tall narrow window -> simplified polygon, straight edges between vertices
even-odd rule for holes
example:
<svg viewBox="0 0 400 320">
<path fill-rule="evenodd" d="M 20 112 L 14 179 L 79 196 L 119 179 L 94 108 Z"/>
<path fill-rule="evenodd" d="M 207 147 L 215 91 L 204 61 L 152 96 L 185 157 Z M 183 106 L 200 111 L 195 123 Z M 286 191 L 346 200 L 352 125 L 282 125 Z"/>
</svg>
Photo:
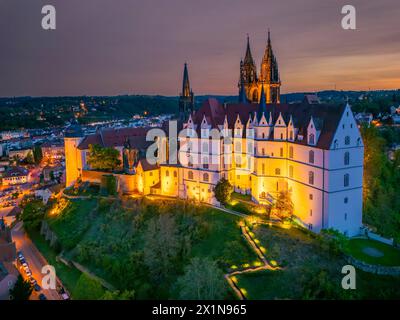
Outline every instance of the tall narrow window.
<svg viewBox="0 0 400 320">
<path fill-rule="evenodd" d="M 349 174 L 345 174 L 344 177 L 344 187 L 348 187 L 349 185 Z"/>
<path fill-rule="evenodd" d="M 314 134 L 310 134 L 309 137 L 309 144 L 314 145 L 315 143 L 315 138 Z"/>
<path fill-rule="evenodd" d="M 188 179 L 193 180 L 193 173 L 194 172 L 190 171 L 188 173 Z"/>
<path fill-rule="evenodd" d="M 285 139 L 283 137 L 283 133 L 281 133 L 280 138 L 281 140 Z"/>
<path fill-rule="evenodd" d="M 292 160 L 293 156 L 293 146 L 290 146 L 289 149 L 289 158 L 291 158 Z"/>
<path fill-rule="evenodd" d="M 293 131 L 290 131 L 289 136 L 291 141 L 292 139 L 293 141 Z"/>
<path fill-rule="evenodd" d="M 309 152 L 309 161 L 310 163 L 314 163 L 314 152 L 315 151 L 311 150 Z"/>
<path fill-rule="evenodd" d="M 204 175 L 203 173 L 203 181 L 208 182 L 209 180 L 209 176 L 206 172 Z"/>
<path fill-rule="evenodd" d="M 345 145 L 349 145 L 350 143 L 350 136 L 346 136 L 345 139 Z"/>
<path fill-rule="evenodd" d="M 265 165 L 263 162 L 262 167 L 262 175 L 265 175 Z"/>
<path fill-rule="evenodd" d="M 289 166 L 289 177 L 292 178 L 293 178 L 293 166 Z"/>
<path fill-rule="evenodd" d="M 350 154 L 349 152 L 345 152 L 344 157 L 344 165 L 349 165 L 350 161 Z"/>
<path fill-rule="evenodd" d="M 203 152 L 208 152 L 208 141 L 207 143 L 203 143 Z"/>
<path fill-rule="evenodd" d="M 311 171 L 309 173 L 309 184 L 313 185 L 314 183 L 314 173 L 315 172 Z"/>
<path fill-rule="evenodd" d="M 283 157 L 283 148 L 280 148 L 280 157 Z"/>
<path fill-rule="evenodd" d="M 166 173 L 166 177 L 169 177 L 169 170 L 167 170 Z"/>
</svg>

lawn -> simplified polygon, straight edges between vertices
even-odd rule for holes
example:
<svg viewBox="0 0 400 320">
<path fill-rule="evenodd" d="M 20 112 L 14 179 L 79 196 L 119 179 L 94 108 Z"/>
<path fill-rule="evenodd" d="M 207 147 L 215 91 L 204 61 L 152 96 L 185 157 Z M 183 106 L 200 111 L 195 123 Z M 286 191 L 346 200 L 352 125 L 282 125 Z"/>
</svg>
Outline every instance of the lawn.
<svg viewBox="0 0 400 320">
<path fill-rule="evenodd" d="M 400 266 L 400 250 L 386 244 L 377 241 L 365 239 L 350 239 L 348 245 L 348 253 L 355 258 L 370 264 L 378 265 L 391 266 Z"/>
<path fill-rule="evenodd" d="M 319 238 L 307 232 L 297 228 L 283 229 L 275 227 L 257 226 L 252 231 L 266 249 L 266 256 L 269 261 L 274 260 L 283 268 L 279 271 L 266 271 L 237 275 L 239 287 L 245 289 L 247 299 L 392 299 L 400 297 L 400 277 L 382 276 L 366 273 L 359 270 L 356 271 L 356 280 L 357 290 L 348 291 L 341 288 L 341 282 L 343 275 L 341 271 L 343 266 L 348 264 L 341 256 L 330 253 L 322 244 Z"/>
</svg>

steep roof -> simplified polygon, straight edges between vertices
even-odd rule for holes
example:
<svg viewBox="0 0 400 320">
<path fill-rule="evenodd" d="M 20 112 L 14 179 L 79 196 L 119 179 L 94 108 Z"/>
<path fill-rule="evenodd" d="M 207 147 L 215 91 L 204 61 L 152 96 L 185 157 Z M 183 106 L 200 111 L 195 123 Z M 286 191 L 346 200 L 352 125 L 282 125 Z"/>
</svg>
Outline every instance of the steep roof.
<svg viewBox="0 0 400 320">
<path fill-rule="evenodd" d="M 150 127 L 142 128 L 132 128 L 128 127 L 126 128 L 117 128 L 119 129 L 112 128 L 102 129 L 96 133 L 91 135 L 86 136 L 79 145 L 77 149 L 84 150 L 88 149 L 90 144 L 97 144 L 103 147 L 112 147 L 123 146 L 128 138 L 132 146 L 143 146 L 146 142 L 146 136 L 147 132 L 151 129 Z"/>
<path fill-rule="evenodd" d="M 271 112 L 273 123 L 278 119 L 280 113 L 281 113 L 287 125 L 291 115 L 295 124 L 299 130 L 298 134 L 305 136 L 308 125 L 312 116 L 317 123 L 318 128 L 321 132 L 318 141 L 317 148 L 329 149 L 335 132 L 346 105 L 338 106 L 328 105 L 324 104 L 312 105 L 305 103 L 298 103 L 294 104 L 267 104 L 265 109 L 268 116 Z M 236 120 L 239 115 L 242 124 L 246 124 L 249 118 L 254 116 L 254 113 L 259 110 L 259 104 L 252 104 L 238 103 L 222 105 L 215 99 L 209 99 L 204 102 L 201 108 L 197 111 L 193 117 L 194 124 L 197 124 L 197 129 L 200 133 L 200 125 L 204 115 L 212 128 L 218 128 L 218 124 L 222 126 L 226 115 L 229 128 L 233 129 Z M 307 144 L 307 138 L 300 141 L 297 140 L 293 143 L 303 144 Z"/>
</svg>

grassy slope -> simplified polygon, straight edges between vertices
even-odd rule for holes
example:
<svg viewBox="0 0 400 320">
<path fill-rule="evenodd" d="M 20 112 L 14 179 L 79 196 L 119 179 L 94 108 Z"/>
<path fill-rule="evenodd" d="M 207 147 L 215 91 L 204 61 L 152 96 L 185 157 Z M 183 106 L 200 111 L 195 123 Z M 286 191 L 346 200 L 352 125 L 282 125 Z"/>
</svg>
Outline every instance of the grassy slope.
<svg viewBox="0 0 400 320">
<path fill-rule="evenodd" d="M 386 244 L 371 240 L 363 239 L 353 239 L 349 241 L 349 254 L 358 259 L 367 263 L 372 264 L 376 264 L 388 266 L 400 266 L 400 250 L 394 248 Z M 378 250 L 384 254 L 382 257 L 374 257 L 367 254 L 362 251 L 367 247 L 373 248 Z"/>
</svg>

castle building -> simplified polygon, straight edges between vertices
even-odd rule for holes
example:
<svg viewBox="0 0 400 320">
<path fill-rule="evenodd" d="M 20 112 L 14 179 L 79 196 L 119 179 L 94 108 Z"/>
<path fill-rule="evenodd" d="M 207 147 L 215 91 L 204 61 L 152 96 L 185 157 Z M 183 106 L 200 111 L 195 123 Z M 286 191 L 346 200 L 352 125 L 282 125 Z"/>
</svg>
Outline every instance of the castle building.
<svg viewBox="0 0 400 320">
<path fill-rule="evenodd" d="M 254 203 L 267 204 L 275 201 L 281 192 L 289 192 L 294 206 L 294 213 L 298 221 L 314 232 L 324 229 L 332 228 L 350 236 L 357 235 L 362 225 L 362 187 L 364 146 L 359 130 L 349 105 L 336 106 L 308 103 L 306 99 L 302 103 L 286 104 L 279 102 L 280 79 L 275 58 L 269 40 L 260 78 L 257 77 L 249 46 L 241 70 L 241 85 L 238 103 L 220 103 L 215 99 L 207 99 L 198 110 L 188 112 L 183 123 L 184 132 L 178 139 L 178 162 L 173 162 L 168 152 L 176 140 L 168 126 L 159 127 L 166 134 L 157 141 L 159 150 L 157 163 L 150 163 L 146 157 L 146 150 L 153 142 L 145 141 L 150 128 L 101 129 L 95 134 L 83 137 L 76 127 L 67 130 L 65 141 L 67 176 L 67 186 L 79 179 L 99 184 L 104 173 L 91 169 L 87 162 L 90 143 L 119 150 L 122 164 L 120 169 L 112 174 L 117 177 L 119 188 L 123 193 L 153 194 L 197 201 L 214 205 L 219 204 L 214 195 L 214 188 L 221 178 L 227 179 L 234 187 L 236 192 L 250 195 Z M 185 65 L 183 92 L 178 109 L 185 111 L 181 104 L 183 97 L 189 97 L 193 102 L 193 94 L 189 85 L 187 67 Z"/>
<path fill-rule="evenodd" d="M 249 36 L 247 38 L 247 46 L 244 60 L 241 60 L 240 65 L 240 74 L 238 88 L 239 86 L 239 102 L 248 102 L 257 103 L 261 102 L 261 93 L 263 89 L 265 93 L 264 99 L 266 103 L 280 103 L 280 92 L 281 82 L 277 60 L 273 52 L 270 36 L 270 32 L 268 31 L 267 45 L 261 62 L 260 75 L 257 75 L 257 69 L 251 52 Z"/>
</svg>

